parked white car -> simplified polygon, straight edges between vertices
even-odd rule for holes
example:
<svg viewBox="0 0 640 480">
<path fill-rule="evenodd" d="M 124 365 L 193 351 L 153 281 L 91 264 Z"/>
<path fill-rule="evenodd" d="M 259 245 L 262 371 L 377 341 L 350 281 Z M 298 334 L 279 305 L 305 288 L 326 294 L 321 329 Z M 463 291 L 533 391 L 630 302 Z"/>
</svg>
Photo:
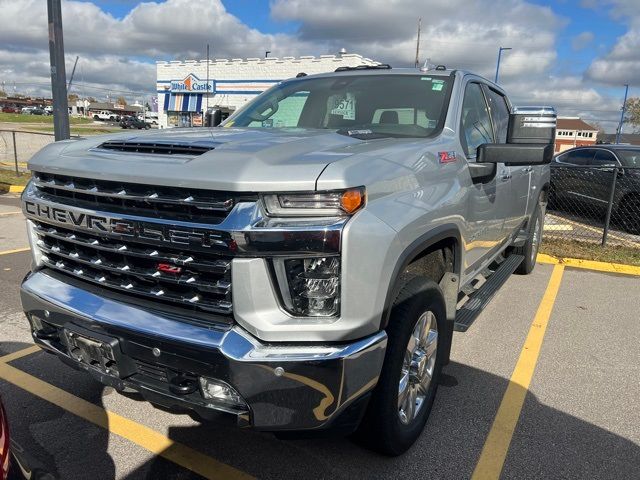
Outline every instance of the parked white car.
<svg viewBox="0 0 640 480">
<path fill-rule="evenodd" d="M 92 112 L 93 120 L 110 121 L 119 121 L 119 115 L 117 115 L 110 111 L 106 110 L 101 110 L 103 111 L 96 111 Z"/>
</svg>

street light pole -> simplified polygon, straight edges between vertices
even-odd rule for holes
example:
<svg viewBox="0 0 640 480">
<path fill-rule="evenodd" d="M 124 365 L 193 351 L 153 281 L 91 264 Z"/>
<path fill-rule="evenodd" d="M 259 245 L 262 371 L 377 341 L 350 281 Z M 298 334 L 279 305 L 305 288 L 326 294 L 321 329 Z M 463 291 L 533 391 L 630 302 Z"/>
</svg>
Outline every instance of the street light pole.
<svg viewBox="0 0 640 480">
<path fill-rule="evenodd" d="M 513 48 L 507 47 L 499 47 L 499 51 L 497 60 L 497 64 L 495 76 L 494 83 L 498 84 L 499 71 L 501 58 L 502 52 L 507 50 L 511 50 Z"/>
<path fill-rule="evenodd" d="M 615 143 L 618 144 L 620 143 L 620 138 L 624 120 L 624 116 L 626 112 L 626 104 L 628 93 L 629 84 L 625 84 L 625 92 L 624 99 L 622 107 L 620 120 L 619 123 L 616 133 L 616 139 Z"/>
</svg>

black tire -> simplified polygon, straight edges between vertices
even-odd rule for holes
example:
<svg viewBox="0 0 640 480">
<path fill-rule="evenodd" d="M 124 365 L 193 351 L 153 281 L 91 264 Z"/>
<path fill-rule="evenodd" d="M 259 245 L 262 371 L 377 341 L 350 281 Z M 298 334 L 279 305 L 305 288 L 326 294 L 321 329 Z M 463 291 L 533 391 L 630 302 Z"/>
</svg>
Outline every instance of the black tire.
<svg viewBox="0 0 640 480">
<path fill-rule="evenodd" d="M 623 199 L 616 211 L 616 221 L 629 233 L 636 235 L 640 235 L 640 197 L 632 196 L 628 196 Z"/>
<path fill-rule="evenodd" d="M 516 268 L 515 273 L 522 275 L 527 275 L 531 273 L 535 267 L 537 255 L 542 238 L 544 226 L 544 216 L 543 209 L 539 201 L 534 211 L 528 224 L 528 235 L 526 243 L 521 247 L 514 247 L 511 251 L 512 254 L 524 255 L 522 263 Z"/>
<path fill-rule="evenodd" d="M 96 119 L 96 121 L 99 120 L 99 116 L 98 115 L 94 115 L 93 117 L 95 121 Z"/>
<path fill-rule="evenodd" d="M 436 283 L 423 277 L 413 277 L 403 285 L 394 303 L 387 328 L 388 340 L 384 364 L 378 383 L 373 393 L 363 420 L 355 436 L 356 440 L 373 450 L 391 456 L 400 455 L 412 446 L 423 430 L 433 404 L 443 363 L 444 352 L 443 341 L 446 324 L 445 304 L 442 292 Z M 429 310 L 433 313 L 437 322 L 438 338 L 435 363 L 431 380 L 421 407 L 415 417 L 407 424 L 401 422 L 399 413 L 398 400 L 402 366 L 409 339 L 420 317 Z"/>
</svg>

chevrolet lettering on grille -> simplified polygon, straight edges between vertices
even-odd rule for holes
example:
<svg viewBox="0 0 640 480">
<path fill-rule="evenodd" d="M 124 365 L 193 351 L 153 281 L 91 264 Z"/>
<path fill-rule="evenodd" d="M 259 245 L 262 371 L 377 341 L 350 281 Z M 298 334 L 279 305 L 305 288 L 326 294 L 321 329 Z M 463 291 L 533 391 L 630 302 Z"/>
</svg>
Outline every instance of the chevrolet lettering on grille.
<svg viewBox="0 0 640 480">
<path fill-rule="evenodd" d="M 27 200 L 24 204 L 24 208 L 28 217 L 43 220 L 47 222 L 92 232 L 97 233 L 118 235 L 136 239 L 167 243 L 177 245 L 207 247 L 205 248 L 216 247 L 229 248 L 229 242 L 224 240 L 219 233 L 202 230 L 177 228 L 171 225 L 132 221 L 125 219 L 97 215 L 55 206 L 51 206 Z"/>
</svg>

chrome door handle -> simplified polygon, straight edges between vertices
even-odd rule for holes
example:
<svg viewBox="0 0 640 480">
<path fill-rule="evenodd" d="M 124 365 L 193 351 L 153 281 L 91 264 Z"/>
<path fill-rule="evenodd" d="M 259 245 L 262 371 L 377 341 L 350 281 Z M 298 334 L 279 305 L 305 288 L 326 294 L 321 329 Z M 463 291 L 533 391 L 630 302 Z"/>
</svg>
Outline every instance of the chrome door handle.
<svg viewBox="0 0 640 480">
<path fill-rule="evenodd" d="M 501 178 L 500 176 L 501 180 L 506 181 L 512 178 L 512 175 L 510 174 L 505 174 L 507 173 L 503 174 L 502 173 Z"/>
</svg>

